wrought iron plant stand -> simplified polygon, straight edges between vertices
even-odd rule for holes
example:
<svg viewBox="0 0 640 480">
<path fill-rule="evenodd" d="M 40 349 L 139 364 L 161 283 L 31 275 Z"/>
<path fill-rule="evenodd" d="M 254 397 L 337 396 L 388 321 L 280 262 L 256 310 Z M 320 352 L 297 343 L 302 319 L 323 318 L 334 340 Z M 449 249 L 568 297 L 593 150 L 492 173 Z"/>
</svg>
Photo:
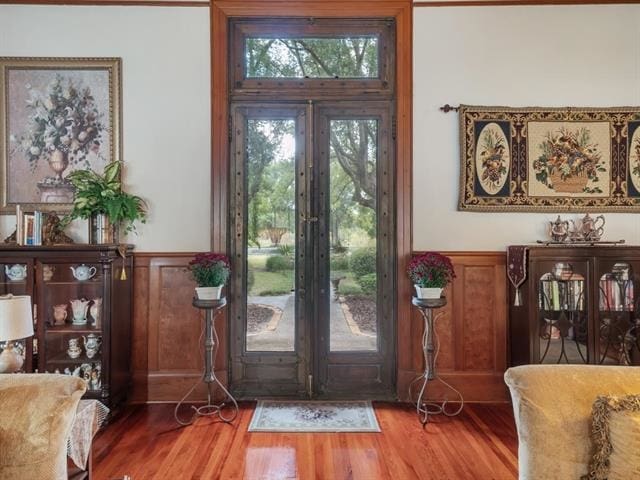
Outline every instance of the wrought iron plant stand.
<svg viewBox="0 0 640 480">
<path fill-rule="evenodd" d="M 409 390 L 409 397 L 413 402 L 413 388 L 416 383 L 422 382 L 416 402 L 416 410 L 422 424 L 426 425 L 429 415 L 442 414 L 446 416 L 456 416 L 463 410 L 464 400 L 461 393 L 437 375 L 436 368 L 436 362 L 440 347 L 440 343 L 434 328 L 434 322 L 445 313 L 440 311 L 434 318 L 434 310 L 444 307 L 447 303 L 445 297 L 434 299 L 421 299 L 413 297 L 412 304 L 418 308 L 424 320 L 424 330 L 422 338 L 422 347 L 425 364 L 425 371 L 410 383 Z M 426 401 L 425 397 L 428 381 L 438 381 L 455 393 L 458 399 L 450 401 L 446 398 L 441 402 Z M 459 403 L 459 407 L 455 410 L 446 411 L 448 403 Z"/>
<path fill-rule="evenodd" d="M 239 410 L 237 402 L 224 385 L 215 377 L 214 364 L 219 344 L 218 336 L 215 327 L 215 319 L 226 304 L 226 299 L 214 300 L 202 300 L 194 298 L 192 303 L 195 308 L 206 310 L 204 338 L 204 351 L 205 371 L 202 378 L 188 391 L 176 406 L 174 412 L 174 417 L 179 424 L 184 426 L 192 424 L 198 416 L 209 416 L 218 415 L 223 422 L 230 423 L 237 417 Z M 180 419 L 178 412 L 180 407 L 202 381 L 207 385 L 207 404 L 198 407 L 192 406 L 193 414 L 190 420 L 186 422 Z M 213 404 L 213 394 L 216 384 L 225 395 L 222 402 L 218 404 Z M 223 409 L 228 405 L 232 411 L 225 415 Z"/>
</svg>

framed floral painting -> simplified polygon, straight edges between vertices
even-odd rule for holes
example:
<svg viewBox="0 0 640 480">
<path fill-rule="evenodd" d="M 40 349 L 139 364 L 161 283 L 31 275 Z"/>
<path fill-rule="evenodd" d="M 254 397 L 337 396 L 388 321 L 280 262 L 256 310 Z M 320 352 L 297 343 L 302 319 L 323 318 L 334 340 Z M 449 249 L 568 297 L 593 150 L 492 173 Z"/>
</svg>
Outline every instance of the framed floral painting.
<svg viewBox="0 0 640 480">
<path fill-rule="evenodd" d="M 462 105 L 459 110 L 461 153 L 461 174 L 459 210 L 475 211 L 610 211 L 631 212 L 640 211 L 640 107 L 592 108 L 531 108 L 479 107 Z"/>
<path fill-rule="evenodd" d="M 29 58 L 1 57 L 0 62 L 0 126 L 0 175 L 1 213 L 14 213 L 18 204 L 28 209 L 64 211 L 70 209 L 73 200 L 74 190 L 66 176 L 75 169 L 90 169 L 101 171 L 107 163 L 121 159 L 121 76 L 121 61 L 117 58 Z"/>
</svg>

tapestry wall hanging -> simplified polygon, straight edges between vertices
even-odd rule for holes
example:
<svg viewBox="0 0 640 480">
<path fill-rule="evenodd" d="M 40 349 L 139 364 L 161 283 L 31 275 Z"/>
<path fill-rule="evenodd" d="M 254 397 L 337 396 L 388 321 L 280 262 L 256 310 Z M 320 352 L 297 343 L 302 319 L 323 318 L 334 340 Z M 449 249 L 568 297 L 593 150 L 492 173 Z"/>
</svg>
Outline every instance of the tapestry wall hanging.
<svg viewBox="0 0 640 480">
<path fill-rule="evenodd" d="M 459 209 L 470 211 L 599 211 L 640 212 L 640 107 L 592 108 L 525 108 L 485 107 L 461 105 L 459 111 L 461 152 L 461 175 Z"/>
</svg>

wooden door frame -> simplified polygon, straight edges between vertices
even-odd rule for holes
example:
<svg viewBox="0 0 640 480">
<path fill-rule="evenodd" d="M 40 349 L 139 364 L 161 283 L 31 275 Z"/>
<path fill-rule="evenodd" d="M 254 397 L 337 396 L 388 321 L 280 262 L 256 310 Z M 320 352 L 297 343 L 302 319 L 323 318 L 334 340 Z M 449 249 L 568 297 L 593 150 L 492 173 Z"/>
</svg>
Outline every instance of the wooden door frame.
<svg viewBox="0 0 640 480">
<path fill-rule="evenodd" d="M 210 14 L 211 49 L 212 143 L 211 177 L 212 193 L 211 242 L 212 250 L 226 253 L 228 246 L 228 214 L 229 144 L 229 60 L 228 56 L 229 36 L 229 18 L 234 17 L 329 17 L 356 18 L 379 17 L 394 18 L 396 23 L 396 216 L 397 307 L 396 311 L 397 331 L 397 391 L 400 398 L 415 374 L 409 349 L 399 348 L 411 341 L 410 309 L 411 285 L 405 273 L 412 246 L 412 80 L 412 35 L 413 9 L 411 0 L 351 0 L 347 1 L 319 0 L 277 1 L 271 0 L 214 0 L 211 5 Z M 229 340 L 223 336 L 225 343 Z"/>
</svg>

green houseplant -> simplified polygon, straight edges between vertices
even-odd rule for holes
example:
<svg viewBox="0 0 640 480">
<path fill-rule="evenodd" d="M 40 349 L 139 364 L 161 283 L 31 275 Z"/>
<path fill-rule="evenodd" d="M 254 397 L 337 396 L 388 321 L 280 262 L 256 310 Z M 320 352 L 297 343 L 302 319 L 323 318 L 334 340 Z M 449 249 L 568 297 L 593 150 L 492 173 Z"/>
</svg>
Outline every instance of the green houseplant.
<svg viewBox="0 0 640 480">
<path fill-rule="evenodd" d="M 455 278 L 455 274 L 453 266 L 449 257 L 436 252 L 426 252 L 412 258 L 408 267 L 407 272 L 415 287 L 418 298 L 440 298 L 443 288 Z"/>
<path fill-rule="evenodd" d="M 102 175 L 90 170 L 75 170 L 66 177 L 75 188 L 73 207 L 72 211 L 65 217 L 65 224 L 76 218 L 90 219 L 92 226 L 91 230 L 92 234 L 91 243 L 117 243 L 117 230 L 120 225 L 125 226 L 125 234 L 135 230 L 135 221 L 146 223 L 147 205 L 141 197 L 127 193 L 122 190 L 120 178 L 122 162 L 116 160 L 106 165 Z"/>
<path fill-rule="evenodd" d="M 227 255 L 211 252 L 197 254 L 189 264 L 189 269 L 198 286 L 196 292 L 198 299 L 205 300 L 211 300 L 220 299 L 222 288 L 227 282 L 230 275 L 230 264 Z"/>
</svg>

